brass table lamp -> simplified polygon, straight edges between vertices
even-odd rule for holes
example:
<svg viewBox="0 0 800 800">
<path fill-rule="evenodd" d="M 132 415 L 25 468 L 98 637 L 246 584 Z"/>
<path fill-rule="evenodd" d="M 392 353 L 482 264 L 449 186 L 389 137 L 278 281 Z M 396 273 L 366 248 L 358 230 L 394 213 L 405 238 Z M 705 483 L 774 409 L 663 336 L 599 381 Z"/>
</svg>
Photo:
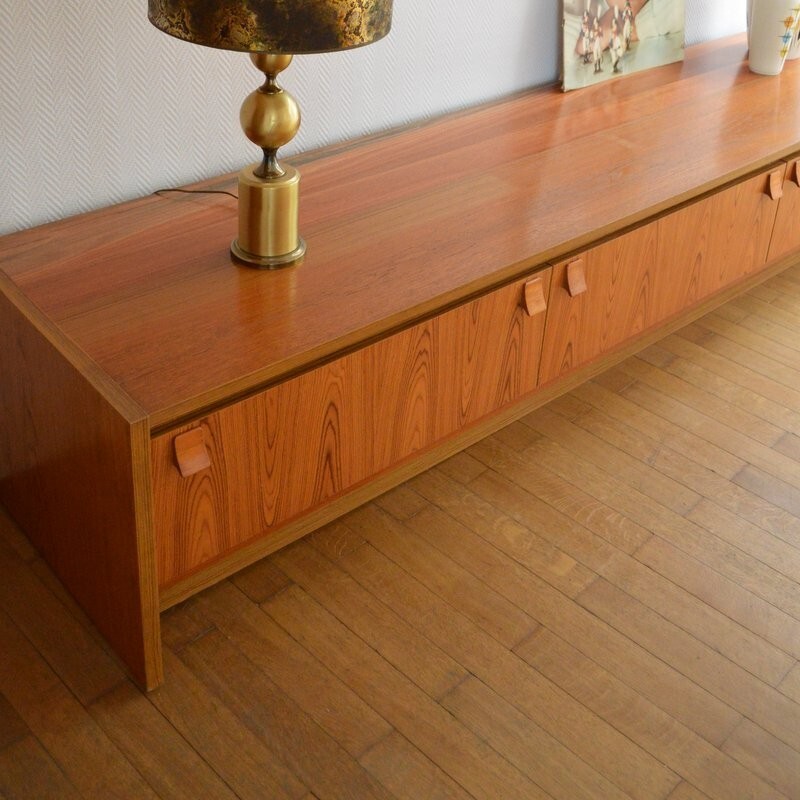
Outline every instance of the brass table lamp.
<svg viewBox="0 0 800 800">
<path fill-rule="evenodd" d="M 247 137 L 263 149 L 263 161 L 244 168 L 239 175 L 239 235 L 230 248 L 236 259 L 250 265 L 266 268 L 275 268 L 297 263 L 305 253 L 305 244 L 298 232 L 298 202 L 299 172 L 292 167 L 279 164 L 276 151 L 294 137 L 300 125 L 300 110 L 293 97 L 277 85 L 277 75 L 289 65 L 294 54 L 319 53 L 349 49 L 377 41 L 390 31 L 393 0 L 148 0 L 148 18 L 160 30 L 185 41 L 222 49 L 250 52 L 254 65 L 266 75 L 265 84 L 245 98 L 239 118 Z"/>
</svg>

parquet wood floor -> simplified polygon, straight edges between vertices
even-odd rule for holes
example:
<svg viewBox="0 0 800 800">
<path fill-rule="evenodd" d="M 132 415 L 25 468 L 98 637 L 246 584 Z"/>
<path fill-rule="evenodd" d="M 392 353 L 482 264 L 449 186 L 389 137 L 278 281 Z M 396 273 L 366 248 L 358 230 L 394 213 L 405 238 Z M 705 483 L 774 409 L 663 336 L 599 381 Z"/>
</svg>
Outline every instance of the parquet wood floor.
<svg viewBox="0 0 800 800">
<path fill-rule="evenodd" d="M 549 800 L 765 800 L 800 797 L 800 316 L 800 267 L 796 267 L 359 510 L 163 615 L 167 684 L 148 696 L 136 690 L 95 632 L 8 518 L 0 515 L 0 798 L 131 798 L 353 800 Z"/>
</svg>

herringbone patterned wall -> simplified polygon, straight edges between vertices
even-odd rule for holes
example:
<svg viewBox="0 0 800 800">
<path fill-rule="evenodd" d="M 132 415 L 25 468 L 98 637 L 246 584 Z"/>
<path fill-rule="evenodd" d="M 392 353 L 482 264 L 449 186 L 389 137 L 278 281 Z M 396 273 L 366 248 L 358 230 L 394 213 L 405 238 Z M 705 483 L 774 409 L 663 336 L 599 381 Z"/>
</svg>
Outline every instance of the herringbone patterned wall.
<svg viewBox="0 0 800 800">
<path fill-rule="evenodd" d="M 238 128 L 238 108 L 244 96 L 260 83 L 246 56 L 204 49 L 175 41 L 152 28 L 146 20 L 146 0 L 0 0 L 0 234 L 240 167 L 257 157 Z M 559 1 L 551 0 L 396 0 L 393 33 L 385 42 L 353 52 L 298 58 L 282 83 L 298 97 L 304 110 L 304 123 L 292 148 L 302 150 L 459 108 L 555 79 L 558 71 Z M 744 29 L 744 0 L 687 0 L 687 42 L 712 38 Z"/>
</svg>

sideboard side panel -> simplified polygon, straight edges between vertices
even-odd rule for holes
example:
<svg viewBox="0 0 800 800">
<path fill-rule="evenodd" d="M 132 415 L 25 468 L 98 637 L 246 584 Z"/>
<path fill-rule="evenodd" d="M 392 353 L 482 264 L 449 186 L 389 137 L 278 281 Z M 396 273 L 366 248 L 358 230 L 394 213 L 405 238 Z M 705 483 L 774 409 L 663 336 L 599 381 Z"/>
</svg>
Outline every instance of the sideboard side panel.
<svg viewBox="0 0 800 800">
<path fill-rule="evenodd" d="M 160 631 L 154 562 L 149 477 L 149 429 L 145 418 L 136 419 L 136 407 L 117 402 L 89 360 L 63 340 L 0 272 L 0 501 L 129 668 L 142 687 L 153 688 L 162 681 Z"/>
</svg>

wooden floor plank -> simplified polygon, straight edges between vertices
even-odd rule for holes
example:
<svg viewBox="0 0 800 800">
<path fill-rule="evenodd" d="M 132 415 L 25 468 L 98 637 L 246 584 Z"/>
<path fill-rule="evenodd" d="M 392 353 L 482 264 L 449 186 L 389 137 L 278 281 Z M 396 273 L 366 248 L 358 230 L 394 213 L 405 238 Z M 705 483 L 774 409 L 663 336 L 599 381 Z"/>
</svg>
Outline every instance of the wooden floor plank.
<svg viewBox="0 0 800 800">
<path fill-rule="evenodd" d="M 587 609 L 602 617 L 620 631 L 636 639 L 661 658 L 672 664 L 685 675 L 795 749 L 800 750 L 800 706 L 774 689 L 712 651 L 697 640 L 681 631 L 620 589 L 599 578 L 577 599 Z"/>
<path fill-rule="evenodd" d="M 4 508 L 0 505 L 0 540 L 18 556 L 22 560 L 26 562 L 33 561 L 37 556 L 36 550 L 9 516 Z"/>
<path fill-rule="evenodd" d="M 0 751 L 0 796 L 9 800 L 77 800 L 82 797 L 38 741 L 33 737 L 29 736 Z"/>
<path fill-rule="evenodd" d="M 686 554 L 659 537 L 654 537 L 635 554 L 636 558 L 700 599 L 795 658 L 800 658 L 800 621 Z"/>
<path fill-rule="evenodd" d="M 781 295 L 780 290 L 770 285 L 771 281 L 769 280 L 751 290 L 751 294 L 765 302 L 772 303 L 776 301 Z"/>
<path fill-rule="evenodd" d="M 547 674 L 558 680 L 587 705 L 613 716 L 621 730 L 631 737 L 644 742 L 655 756 L 674 766 L 683 779 L 702 789 L 714 800 L 732 800 L 736 798 L 777 798 L 779 794 L 771 789 L 764 781 L 717 748 L 678 724 L 667 715 L 651 706 L 591 660 L 580 654 L 576 648 L 544 629 L 518 650 L 520 654 Z"/>
<path fill-rule="evenodd" d="M 236 795 L 156 709 L 133 685 L 126 683 L 108 693 L 93 703 L 90 708 L 91 714 L 106 734 L 134 766 L 159 797 L 177 800 L 195 800 L 199 798 L 213 798 L 221 800 L 235 800 Z"/>
<path fill-rule="evenodd" d="M 565 419 L 548 408 L 544 407 L 525 417 L 522 422 L 531 427 L 545 438 L 555 439 L 563 446 L 581 453 L 582 457 L 605 468 L 612 468 L 616 476 L 632 485 L 677 513 L 685 514 L 699 502 L 701 496 L 680 482 L 663 474 L 649 465 L 582 429 L 577 425 Z"/>
<path fill-rule="evenodd" d="M 735 484 L 686 456 L 594 408 L 573 417 L 570 421 L 597 437 L 639 459 L 701 495 L 699 502 L 684 515 L 779 571 L 790 577 L 800 573 L 796 571 L 800 564 L 800 547 L 795 547 L 800 541 L 800 519 Z M 549 407 L 563 416 L 560 404 L 556 402 Z M 700 519 L 711 521 L 711 526 L 705 525 Z M 719 519 L 722 524 L 714 524 Z"/>
<path fill-rule="evenodd" d="M 677 786 L 673 793 L 669 796 L 668 800 L 708 800 L 708 795 L 701 792 L 689 783 L 683 782 Z"/>
<path fill-rule="evenodd" d="M 305 724 L 306 715 L 349 753 L 356 758 L 391 732 L 391 727 L 343 683 L 249 601 L 245 596 L 230 584 L 223 584 L 197 598 L 185 612 L 197 614 L 214 625 L 274 686 L 271 696 L 276 707 L 288 699 L 293 702 L 286 704 L 286 716 L 296 715 Z M 328 698 L 324 705 L 319 702 L 320 696 Z"/>
<path fill-rule="evenodd" d="M 746 338 L 739 340 L 737 328 L 720 319 L 713 320 L 705 316 L 692 324 L 675 332 L 675 336 L 685 339 L 699 346 L 715 355 L 726 359 L 746 370 L 750 370 L 790 390 L 796 390 L 800 383 L 800 370 L 771 357 L 768 346 L 765 352 L 758 352 L 751 348 L 754 343 Z"/>
<path fill-rule="evenodd" d="M 216 703 L 221 702 L 258 741 L 266 743 L 296 777 L 306 785 L 319 800 L 391 800 L 391 794 L 331 737 L 295 705 L 283 697 L 257 667 L 240 653 L 236 647 L 219 632 L 214 632 L 188 646 L 180 655 L 180 659 L 213 693 Z"/>
<path fill-rule="evenodd" d="M 528 615 L 500 595 L 487 590 L 484 584 L 469 571 L 447 561 L 445 556 L 432 549 L 420 549 L 413 553 L 413 548 L 407 548 L 404 555 L 413 561 L 413 571 L 417 580 L 445 602 L 458 607 L 460 612 L 476 626 L 509 649 L 528 636 L 535 625 Z M 373 519 L 385 521 L 386 517 L 373 514 L 371 508 L 355 512 L 344 519 L 342 523 L 363 536 L 365 523 L 361 518 L 362 513 L 369 513 Z M 374 542 L 374 536 L 368 536 L 368 541 Z M 372 532 L 377 535 L 378 529 Z"/>
<path fill-rule="evenodd" d="M 417 513 L 425 508 L 426 504 L 422 498 L 405 484 L 401 484 L 375 500 L 375 504 L 399 520 L 409 519 Z"/>
<path fill-rule="evenodd" d="M 767 290 L 772 292 L 772 296 L 771 305 L 791 313 L 797 313 L 800 308 L 800 300 L 792 295 L 783 293 L 781 287 L 789 288 L 790 292 L 795 290 L 794 285 L 787 282 L 777 283 L 771 283 Z"/>
<path fill-rule="evenodd" d="M 800 797 L 800 753 L 789 747 L 748 720 L 744 720 L 724 745 L 723 750 L 790 798 Z"/>
<path fill-rule="evenodd" d="M 719 447 L 737 455 L 747 463 L 758 467 L 773 476 L 780 478 L 800 488 L 800 464 L 776 451 L 770 445 L 754 440 L 746 434 L 696 410 L 673 393 L 668 395 L 638 380 L 625 389 L 623 393 L 625 397 L 687 430 L 702 436 Z M 618 368 L 633 376 L 639 375 L 640 370 L 625 363 Z"/>
<path fill-rule="evenodd" d="M 494 434 L 494 438 L 508 447 L 516 451 L 522 451 L 533 442 L 540 438 L 540 434 L 528 426 L 524 425 L 521 421 L 516 421 Z"/>
<path fill-rule="evenodd" d="M 496 440 L 484 440 L 471 448 L 472 453 L 493 469 L 470 483 L 470 487 L 485 486 L 504 482 L 518 485 L 529 494 L 526 506 L 527 526 L 543 529 L 553 525 L 559 532 L 553 543 L 561 542 L 564 550 L 592 568 L 595 559 L 608 558 L 617 550 L 631 554 L 652 536 L 651 531 L 616 510 L 589 492 L 585 492 L 559 474 L 540 465 L 536 454 L 548 448 L 552 440 L 542 438 L 522 456 L 509 450 Z M 541 520 L 537 526 L 533 519 Z"/>
<path fill-rule="evenodd" d="M 622 551 L 609 548 L 598 558 L 597 549 L 590 551 L 584 548 L 582 554 L 567 550 L 592 570 L 621 586 L 662 615 L 688 630 L 696 636 L 773 685 L 779 682 L 790 666 L 790 657 L 706 604 L 646 567 Z M 513 477 L 529 495 L 525 497 L 517 493 L 522 514 L 528 508 L 533 509 L 536 501 L 534 495 L 542 496 L 541 469 L 526 458 L 503 450 L 499 445 L 491 448 L 491 463 L 501 465 L 505 474 Z M 506 505 L 509 500 L 498 500 L 498 504 Z M 538 452 L 541 443 L 530 449 Z M 480 452 L 489 452 L 488 444 Z M 544 514 L 538 512 L 537 516 L 546 518 Z M 484 484 L 488 483 L 487 478 L 481 478 Z M 549 420 L 542 425 L 553 425 Z M 569 492 L 566 487 L 561 494 Z M 575 487 L 572 493 L 579 494 Z M 560 439 L 560 433 L 553 433 Z"/>
<path fill-rule="evenodd" d="M 779 687 L 781 691 L 796 702 L 800 704 L 800 663 L 789 672 L 784 680 Z"/>
<path fill-rule="evenodd" d="M 527 666 L 453 608 L 429 592 L 421 594 L 410 589 L 415 579 L 401 567 L 407 553 L 420 548 L 420 542 L 400 525 L 365 508 L 348 518 L 348 525 L 358 525 L 358 530 L 371 544 L 346 555 L 341 560 L 342 566 L 374 593 L 388 602 L 431 639 L 443 646 L 467 669 L 502 696 L 513 701 L 517 708 L 561 743 L 633 797 L 662 797 L 666 786 L 671 786 L 673 777 L 669 771 L 662 769 L 639 747 L 634 745 L 593 713 L 589 713 L 555 685 Z"/>
<path fill-rule="evenodd" d="M 797 487 L 782 480 L 774 475 L 766 472 L 753 465 L 748 465 L 733 478 L 734 482 L 766 500 L 777 507 L 785 510 L 795 517 L 800 516 L 800 491 Z"/>
<path fill-rule="evenodd" d="M 785 455 L 795 460 L 800 461 L 800 436 L 787 432 L 775 445 L 775 449 Z"/>
<path fill-rule="evenodd" d="M 263 559 L 232 577 L 231 582 L 236 586 L 256 605 L 264 602 L 279 592 L 291 585 L 290 579 L 269 559 Z"/>
<path fill-rule="evenodd" d="M 571 642 L 588 656 L 611 671 L 628 685 L 691 729 L 712 742 L 722 743 L 739 721 L 739 715 L 658 659 L 541 581 L 523 571 L 510 560 L 515 552 L 526 547 L 522 536 L 510 542 L 486 533 L 494 526 L 475 524 L 476 516 L 469 511 L 476 503 L 467 488 L 450 487 L 450 491 L 440 483 L 436 502 L 446 506 L 449 513 L 459 515 L 459 521 L 431 511 L 409 522 L 419 534 L 454 558 L 473 565 L 494 589 L 504 593 L 546 626 Z M 512 515 L 519 508 L 518 518 L 526 519 L 528 504 L 515 505 L 519 493 L 511 494 L 514 486 L 506 483 L 501 505 Z M 489 475 L 484 475 L 476 484 L 489 486 Z M 498 521 L 506 516 L 497 510 Z"/>
<path fill-rule="evenodd" d="M 477 478 L 467 486 L 451 479 L 442 470 L 436 469 L 417 477 L 411 484 L 434 508 L 428 507 L 416 518 L 407 522 L 422 536 L 440 524 L 449 532 L 451 521 L 436 513 L 436 508 L 441 509 L 495 546 L 500 551 L 492 561 L 486 552 L 480 552 L 481 562 L 474 562 L 467 554 L 478 555 L 467 547 L 472 538 L 465 540 L 463 551 L 444 549 L 453 558 L 462 557 L 461 564 L 484 576 L 489 566 L 500 579 L 510 568 L 517 572 L 515 562 L 568 596 L 573 597 L 595 579 L 597 573 L 579 562 L 608 557 L 610 545 L 599 536 L 587 535 L 586 528 L 551 510 L 535 497 L 530 504 L 531 516 L 535 516 L 537 530 L 508 514 L 504 514 L 474 491 Z M 481 485 L 499 478 L 488 470 L 481 474 Z M 446 539 L 433 536 L 427 540 L 437 548 Z M 527 573 L 521 573 L 521 581 L 527 579 Z M 585 548 L 593 555 L 584 557 Z M 497 586 L 496 579 L 490 585 Z"/>
<path fill-rule="evenodd" d="M 307 787 L 271 749 L 271 742 L 254 733 L 240 718 L 225 706 L 192 669 L 188 668 L 171 650 L 165 650 L 166 681 L 162 686 L 149 695 L 149 700 L 192 747 L 242 800 L 262 800 L 266 797 L 287 800 L 304 797 Z M 219 635 L 214 631 L 209 636 Z"/>
<path fill-rule="evenodd" d="M 69 781 L 84 798 L 135 797 L 144 799 L 157 797 L 139 774 L 35 650 L 6 614 L 0 610 L 0 691 L 9 699 L 15 710 Z"/>
<path fill-rule="evenodd" d="M 786 358 L 793 360 L 792 353 L 800 357 L 800 350 L 796 328 L 787 324 L 792 318 L 791 313 L 774 308 L 771 312 L 750 313 L 750 304 L 735 306 L 736 307 L 746 309 L 748 313 L 738 324 L 744 329 L 752 332 L 756 335 L 768 339 L 774 347 L 778 347 L 786 354 Z"/>
<path fill-rule="evenodd" d="M 800 619 L 800 597 L 794 582 L 741 550 L 714 536 L 690 520 L 667 509 L 632 487 L 617 480 L 608 473 L 603 474 L 595 465 L 589 464 L 555 442 L 549 440 L 538 443 L 529 449 L 530 458 L 561 477 L 642 527 L 654 533 L 703 563 L 744 586 L 756 594 Z"/>
<path fill-rule="evenodd" d="M 398 615 L 394 609 L 372 594 L 320 552 L 333 553 L 324 540 L 337 539 L 342 524 L 335 524 L 322 531 L 313 539 L 317 549 L 304 542 L 280 554 L 276 559 L 299 585 L 364 641 L 432 698 L 437 700 L 466 678 L 468 673 L 457 661 L 421 634 Z M 348 551 L 338 549 L 336 558 L 342 558 Z"/>
<path fill-rule="evenodd" d="M 30 730 L 23 720 L 3 694 L 0 691 L 0 751 L 1 751 L 16 742 L 31 735 Z"/>
<path fill-rule="evenodd" d="M 469 800 L 473 796 L 469 794 L 404 737 L 395 731 L 361 757 L 360 763 L 400 800 L 418 800 L 422 798 L 433 800 Z"/>
<path fill-rule="evenodd" d="M 796 595 L 793 582 L 800 574 L 800 550 L 794 547 L 794 542 L 800 542 L 800 519 L 703 468 L 665 447 L 653 442 L 653 450 L 648 450 L 642 434 L 633 435 L 619 429 L 620 423 L 594 410 L 575 418 L 575 423 L 598 435 L 607 437 L 620 446 L 635 452 L 661 470 L 685 481 L 691 486 L 711 498 L 713 502 L 705 497 L 684 516 L 688 519 L 701 525 L 743 552 L 751 555 L 792 581 L 788 583 L 779 576 L 765 571 L 759 566 L 751 570 L 757 589 L 765 590 L 768 597 L 773 598 L 772 586 L 791 602 Z M 729 560 L 736 561 L 737 550 L 728 551 Z M 750 524 L 740 516 L 756 520 L 760 528 Z M 780 537 L 780 541 L 769 535 L 768 530 Z"/>
<path fill-rule="evenodd" d="M 463 482 L 467 482 L 476 478 L 481 474 L 487 470 L 486 466 L 473 457 L 467 451 L 462 451 L 438 465 L 437 469 L 456 480 Z"/>
<path fill-rule="evenodd" d="M 22 628 L 38 650 L 80 700 L 86 704 L 123 682 L 126 676 L 122 668 L 39 579 L 30 568 L 31 561 L 27 563 L 16 557 L 0 540 L 0 607 Z"/>
<path fill-rule="evenodd" d="M 800 619 L 800 601 L 795 580 L 785 575 L 786 568 L 782 567 L 780 572 L 719 537 L 706 535 L 705 543 L 695 538 L 696 531 L 690 529 L 676 531 L 675 536 L 663 535 L 662 537 L 692 557 L 724 576 L 739 584 L 742 588 L 782 610 L 796 619 Z M 698 522 L 710 529 L 712 525 L 698 515 Z"/>
<path fill-rule="evenodd" d="M 800 520 L 788 512 L 751 491 L 732 482 L 702 501 L 685 516 L 694 521 L 703 520 L 702 525 L 745 552 L 752 555 L 788 577 L 797 575 L 797 552 L 800 548 Z M 747 534 L 743 536 L 741 531 L 725 530 L 728 525 L 738 528 L 746 528 Z M 707 520 L 717 514 L 717 524 L 707 525 Z"/>
<path fill-rule="evenodd" d="M 699 327 L 730 341 L 738 347 L 732 348 L 728 345 L 723 346 L 726 351 L 741 352 L 741 347 L 750 352 L 747 363 L 758 371 L 772 370 L 774 364 L 779 364 L 782 368 L 792 371 L 784 378 L 784 383 L 800 369 L 800 352 L 775 341 L 762 333 L 750 329 L 736 322 L 731 321 L 718 313 L 713 313 L 699 319 L 695 324 Z M 797 383 L 786 383 L 791 386 Z"/>
<path fill-rule="evenodd" d="M 661 359 L 658 366 L 651 363 L 652 353 L 665 353 L 656 347 L 624 362 L 620 368 L 654 390 L 673 398 L 679 398 L 681 403 L 696 412 L 762 444 L 771 447 L 783 435 L 784 429 L 754 414 L 750 408 L 743 407 L 714 393 L 707 383 L 687 380 L 674 374 L 669 367 L 674 361 Z"/>
<path fill-rule="evenodd" d="M 685 516 L 693 521 L 784 575 L 795 580 L 800 576 L 800 564 L 797 557 L 800 552 L 800 532 L 797 524 L 800 520 L 748 490 L 744 490 L 733 484 L 729 484 L 729 490 L 720 492 L 714 499 L 703 500 Z"/>
<path fill-rule="evenodd" d="M 741 407 L 750 409 L 753 413 L 784 430 L 800 432 L 800 392 L 760 374 L 754 370 L 735 363 L 677 335 L 673 335 L 660 342 L 658 347 L 671 353 L 675 357 L 666 368 L 671 373 L 698 386 L 709 387 L 719 396 Z"/>
<path fill-rule="evenodd" d="M 768 279 L 764 284 L 768 286 L 777 286 L 780 296 L 784 296 L 789 297 L 796 296 L 797 292 L 797 282 L 794 269 L 788 267 L 788 269 Z"/>
<path fill-rule="evenodd" d="M 442 699 L 442 705 L 498 750 L 506 754 L 510 761 L 558 800 L 588 800 L 599 797 L 609 800 L 623 800 L 629 796 L 569 751 L 562 748 L 538 726 L 507 701 L 476 678 L 471 677 L 462 682 Z"/>
<path fill-rule="evenodd" d="M 620 371 L 611 370 L 572 391 L 572 395 L 581 398 L 589 405 L 661 444 L 673 448 L 722 477 L 729 478 L 738 472 L 747 462 L 725 449 L 709 442 L 700 435 L 687 430 L 629 400 L 612 388 L 619 378 L 623 378 L 623 388 L 628 386 L 634 381 Z"/>
<path fill-rule="evenodd" d="M 743 626 L 653 570 L 643 568 L 640 561 L 620 555 L 608 562 L 602 573 L 603 577 L 681 629 L 764 682 L 777 687 L 793 665 L 793 657 Z"/>
<path fill-rule="evenodd" d="M 479 800 L 493 800 L 498 796 L 528 800 L 549 797 L 504 758 L 457 721 L 353 634 L 304 592 L 293 587 L 264 604 L 267 612 L 299 641 L 343 678 L 393 726 L 454 780 Z"/>
<path fill-rule="evenodd" d="M 781 300 L 798 302 L 797 297 L 797 283 L 792 276 L 789 269 L 770 278 L 762 284 L 766 289 L 772 291 L 772 303 L 776 303 Z"/>
</svg>

